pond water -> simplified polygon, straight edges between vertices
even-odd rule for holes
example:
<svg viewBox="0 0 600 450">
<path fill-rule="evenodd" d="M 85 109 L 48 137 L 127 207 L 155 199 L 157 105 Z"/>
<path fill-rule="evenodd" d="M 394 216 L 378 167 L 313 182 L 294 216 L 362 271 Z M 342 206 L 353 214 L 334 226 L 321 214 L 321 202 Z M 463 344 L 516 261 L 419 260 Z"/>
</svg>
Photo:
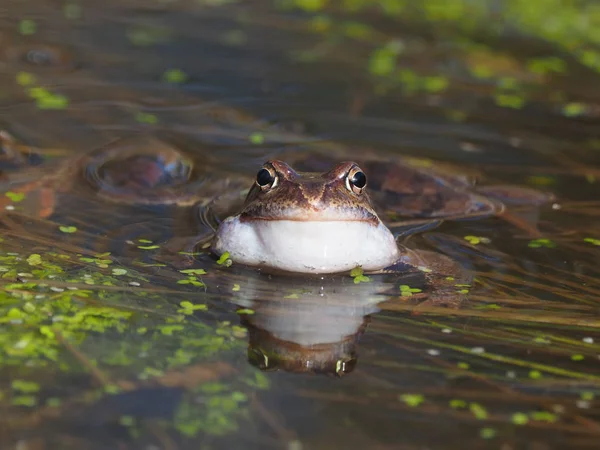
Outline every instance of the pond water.
<svg viewBox="0 0 600 450">
<path fill-rule="evenodd" d="M 11 0 L 0 6 L 0 127 L 2 131 L 0 225 L 0 447 L 4 449 L 342 449 L 511 449 L 596 448 L 600 433 L 600 201 L 598 183 L 600 179 L 600 10 L 594 2 L 549 0 L 525 3 L 511 0 L 461 1 L 185 0 Z M 385 217 L 405 245 L 442 252 L 473 273 L 472 282 L 456 284 L 462 300 L 452 305 L 431 302 L 432 290 L 418 273 L 359 276 L 294 277 L 270 274 L 214 257 L 207 249 L 215 222 L 242 201 L 259 167 L 270 157 L 303 163 L 351 157 L 393 162 L 410 156 L 412 163 L 478 179 L 479 186 L 507 185 L 530 188 L 555 198 L 538 206 L 509 204 L 509 214 L 425 224 L 409 237 L 405 217 Z"/>
</svg>

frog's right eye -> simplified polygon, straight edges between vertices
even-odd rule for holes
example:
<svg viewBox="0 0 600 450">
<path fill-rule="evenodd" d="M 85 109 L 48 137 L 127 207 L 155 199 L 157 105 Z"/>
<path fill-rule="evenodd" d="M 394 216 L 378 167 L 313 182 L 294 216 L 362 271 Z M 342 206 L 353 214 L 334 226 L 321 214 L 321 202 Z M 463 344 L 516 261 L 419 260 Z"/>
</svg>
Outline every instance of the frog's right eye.
<svg viewBox="0 0 600 450">
<path fill-rule="evenodd" d="M 264 167 L 258 171 L 256 178 L 256 184 L 263 190 L 268 190 L 273 188 L 277 186 L 278 182 L 278 178 L 273 168 L 269 167 Z"/>
<path fill-rule="evenodd" d="M 366 176 L 359 167 L 355 165 L 349 172 L 346 177 L 346 187 L 351 191 L 358 195 L 362 193 L 367 184 L 367 180 Z"/>
</svg>

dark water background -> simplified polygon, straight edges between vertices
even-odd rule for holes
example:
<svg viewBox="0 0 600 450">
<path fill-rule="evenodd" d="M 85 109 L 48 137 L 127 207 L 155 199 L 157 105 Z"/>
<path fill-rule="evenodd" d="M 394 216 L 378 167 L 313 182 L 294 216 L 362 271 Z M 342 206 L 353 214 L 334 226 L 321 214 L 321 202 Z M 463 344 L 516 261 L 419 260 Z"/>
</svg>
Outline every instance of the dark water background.
<svg viewBox="0 0 600 450">
<path fill-rule="evenodd" d="M 597 448 L 599 435 L 600 354 L 599 350 L 600 174 L 600 10 L 595 2 L 550 0 L 520 1 L 234 1 L 12 1 L 0 5 L 0 123 L 27 149 L 23 155 L 4 145 L 0 257 L 0 449 L 339 449 L 554 449 Z M 183 237 L 207 232 L 191 220 L 195 211 L 171 205 L 121 204 L 90 190 L 76 159 L 108 144 L 119 154 L 132 147 L 144 152 L 161 145 L 183 152 L 195 163 L 193 193 L 201 202 L 225 193 L 238 197 L 264 159 L 288 154 L 300 161 L 314 154 L 397 156 L 401 154 L 455 165 L 462 174 L 477 174 L 483 185 L 514 184 L 554 193 L 557 199 L 526 215 L 527 223 L 535 222 L 541 234 L 534 236 L 498 218 L 452 222 L 411 238 L 410 245 L 442 251 L 478 271 L 467 300 L 458 310 L 421 304 L 418 296 L 402 296 L 399 285 L 420 282 L 399 276 L 373 277 L 370 283 L 355 284 L 349 276 L 321 280 L 276 278 L 234 265 L 228 268 L 206 253 L 197 256 L 190 273 L 174 268 L 170 248 L 185 249 Z"/>
</svg>

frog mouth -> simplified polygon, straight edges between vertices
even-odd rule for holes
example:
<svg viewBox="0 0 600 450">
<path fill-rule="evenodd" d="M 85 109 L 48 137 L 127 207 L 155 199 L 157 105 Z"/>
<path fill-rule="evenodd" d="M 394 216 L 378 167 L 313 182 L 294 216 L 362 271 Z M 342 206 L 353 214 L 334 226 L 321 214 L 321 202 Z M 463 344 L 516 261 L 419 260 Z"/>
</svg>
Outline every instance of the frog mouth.
<svg viewBox="0 0 600 450">
<path fill-rule="evenodd" d="M 261 266 L 290 272 L 311 273 L 335 273 L 348 271 L 359 266 L 366 271 L 378 270 L 394 263 L 399 257 L 398 247 L 392 233 L 382 224 L 373 225 L 370 221 L 352 220 L 325 220 L 317 221 L 295 220 L 260 220 L 244 221 L 237 217 L 230 217 L 220 224 L 211 249 L 218 255 L 228 252 L 232 260 L 243 264 Z"/>
<path fill-rule="evenodd" d="M 259 211 L 256 213 L 253 211 L 244 211 L 239 216 L 242 222 L 278 221 L 311 222 L 359 222 L 368 223 L 374 226 L 378 225 L 380 221 L 377 215 L 363 209 L 351 209 L 347 210 L 331 209 L 307 209 L 300 212 L 292 208 L 273 211 Z"/>
<path fill-rule="evenodd" d="M 240 217 L 240 222 L 246 223 L 259 222 L 301 222 L 309 224 L 314 223 L 332 222 L 333 223 L 354 222 L 366 224 L 373 226 L 377 226 L 380 221 L 377 216 L 367 216 L 358 218 L 354 217 L 350 218 L 336 216 L 334 217 L 323 216 L 322 214 L 282 217 L 254 217 L 241 214 Z"/>
</svg>

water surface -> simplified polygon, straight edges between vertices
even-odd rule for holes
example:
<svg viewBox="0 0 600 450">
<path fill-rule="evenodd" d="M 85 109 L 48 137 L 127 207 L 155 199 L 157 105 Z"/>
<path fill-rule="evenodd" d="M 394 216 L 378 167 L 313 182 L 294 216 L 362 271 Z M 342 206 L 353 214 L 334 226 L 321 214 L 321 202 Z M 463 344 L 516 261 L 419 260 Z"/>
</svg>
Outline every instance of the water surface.
<svg viewBox="0 0 600 450">
<path fill-rule="evenodd" d="M 332 449 L 596 448 L 600 432 L 597 397 L 600 393 L 599 326 L 600 203 L 597 184 L 600 176 L 598 11 L 593 2 L 538 1 L 527 7 L 516 1 L 342 2 L 334 7 L 318 1 L 14 1 L 2 6 L 0 44 L 0 125 L 32 152 L 15 153 L 5 144 L 2 167 L 0 339 L 0 447 L 10 449 L 222 449 L 237 448 Z M 449 222 L 409 238 L 409 245 L 444 252 L 476 272 L 467 300 L 456 309 L 422 303 L 424 294 L 409 295 L 400 286 L 421 286 L 422 280 L 400 275 L 375 276 L 360 284 L 347 275 L 317 279 L 276 277 L 219 260 L 191 244 L 210 238 L 210 228 L 192 219 L 199 213 L 190 206 L 222 195 L 224 203 L 240 202 L 254 173 L 266 159 L 286 155 L 302 160 L 324 152 L 342 156 L 357 151 L 391 159 L 403 155 L 455 166 L 461 174 L 476 174 L 482 185 L 513 184 L 553 193 L 557 199 L 534 210 L 518 208 L 514 212 L 540 231 L 534 234 L 497 218 Z M 118 179 L 119 165 L 139 162 L 139 154 L 150 155 L 141 166 L 153 176 L 135 181 Z M 167 185 L 185 203 L 179 206 L 153 201 Z M 93 158 L 105 148 L 114 149 L 109 163 Z M 169 154 L 160 161 L 168 176 L 155 173 L 156 156 Z"/>
</svg>

